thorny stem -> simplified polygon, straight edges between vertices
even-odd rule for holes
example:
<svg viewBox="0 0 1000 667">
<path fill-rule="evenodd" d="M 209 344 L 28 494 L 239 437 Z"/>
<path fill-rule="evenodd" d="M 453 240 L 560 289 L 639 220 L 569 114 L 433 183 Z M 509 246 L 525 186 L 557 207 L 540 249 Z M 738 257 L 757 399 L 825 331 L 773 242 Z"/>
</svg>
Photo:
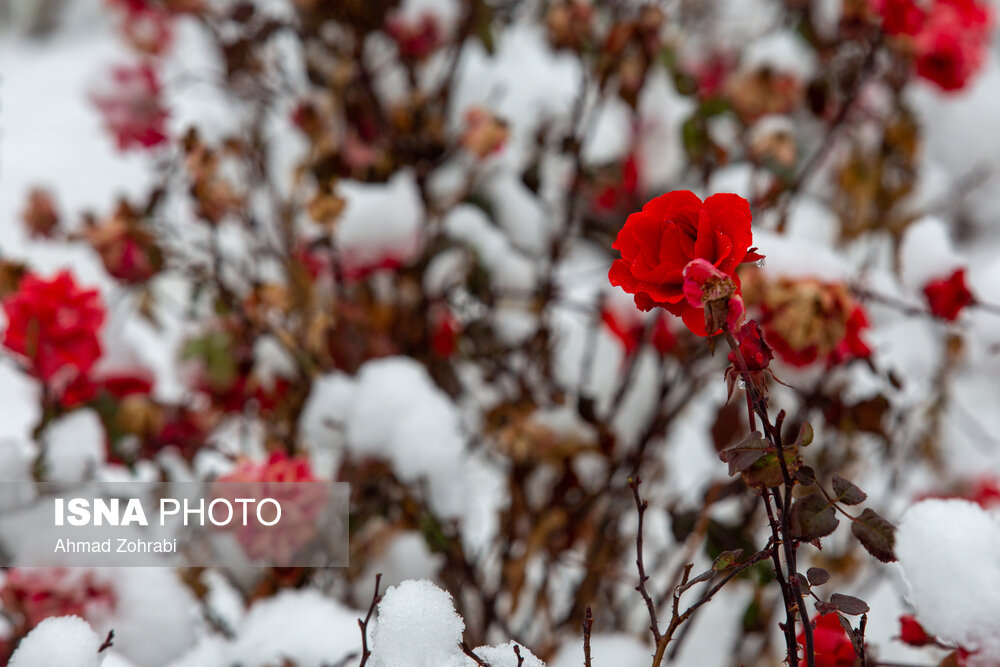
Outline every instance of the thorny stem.
<svg viewBox="0 0 1000 667">
<path fill-rule="evenodd" d="M 786 612 L 786 620 L 784 630 L 790 665 L 792 661 L 797 661 L 797 644 L 794 631 L 794 616 L 791 610 L 792 604 L 790 587 L 784 576 L 777 547 L 781 540 L 781 532 L 771 506 L 771 490 L 764 489 L 764 504 L 772 534 L 772 542 L 769 550 L 775 569 L 775 574 L 782 594 L 783 602 Z"/>
<path fill-rule="evenodd" d="M 643 525 L 645 512 L 648 507 L 648 503 L 640 498 L 638 488 L 641 480 L 637 477 L 628 480 L 638 512 L 638 523 L 636 541 L 636 550 L 637 554 L 636 561 L 639 577 L 639 582 L 636 588 L 644 600 L 650 619 L 650 629 L 653 634 L 655 643 L 659 645 L 662 636 L 659 627 L 654 603 L 646 587 L 646 583 L 649 578 L 645 571 L 643 555 Z M 658 663 L 654 660 L 654 667 Z"/>
<path fill-rule="evenodd" d="M 585 619 L 583 623 L 584 647 L 584 667 L 592 667 L 591 648 L 591 638 L 593 623 L 592 609 L 588 606 L 585 612 Z"/>
<path fill-rule="evenodd" d="M 730 348 L 733 352 L 744 380 L 746 394 L 750 398 L 761 421 L 766 436 L 776 452 L 784 483 L 784 498 L 780 508 L 780 541 L 783 547 L 787 576 L 785 600 L 787 622 L 792 626 L 786 629 L 786 641 L 788 645 L 790 665 L 797 660 L 798 648 L 795 638 L 793 606 L 801 620 L 805 642 L 805 655 L 808 667 L 814 667 L 815 663 L 812 628 L 807 616 L 805 605 L 797 577 L 795 548 L 790 528 L 790 510 L 794 481 L 788 469 L 781 434 L 781 425 L 784 419 L 784 412 L 780 413 L 774 424 L 770 421 L 766 403 L 757 390 L 738 344 L 731 330 L 725 325 L 723 333 Z M 773 536 L 777 527 L 768 505 L 768 510 Z M 779 584 L 781 580 L 779 561 L 775 552 L 775 564 L 778 569 Z M 771 490 L 777 502 L 780 497 L 778 488 Z"/>
</svg>

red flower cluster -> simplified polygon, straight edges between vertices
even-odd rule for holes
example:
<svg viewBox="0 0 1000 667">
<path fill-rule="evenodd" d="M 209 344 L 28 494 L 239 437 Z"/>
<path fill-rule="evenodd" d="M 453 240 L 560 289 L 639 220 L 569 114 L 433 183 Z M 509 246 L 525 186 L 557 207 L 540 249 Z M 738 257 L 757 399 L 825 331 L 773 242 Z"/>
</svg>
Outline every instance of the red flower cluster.
<svg viewBox="0 0 1000 667">
<path fill-rule="evenodd" d="M 974 298 L 967 286 L 965 281 L 966 273 L 965 269 L 959 269 L 947 278 L 932 281 L 926 284 L 923 291 L 929 306 L 931 313 L 937 317 L 950 322 L 955 321 L 963 309 L 974 302 Z"/>
<path fill-rule="evenodd" d="M 690 191 L 675 191 L 653 199 L 640 211 L 629 215 L 613 246 L 623 256 L 614 262 L 609 273 L 610 283 L 634 295 L 636 306 L 644 311 L 659 306 L 682 318 L 686 326 L 697 335 L 704 336 L 714 333 L 706 330 L 705 307 L 692 303 L 685 291 L 685 270 L 694 259 L 702 260 L 733 282 L 732 297 L 740 296 L 740 283 L 735 270 L 743 262 L 755 261 L 761 258 L 752 247 L 751 214 L 747 200 L 734 194 L 716 194 L 703 201 Z"/>
<path fill-rule="evenodd" d="M 110 90 L 92 93 L 91 99 L 104 117 L 105 126 L 115 137 L 119 151 L 135 147 L 151 148 L 167 140 L 166 125 L 168 113 L 161 100 L 161 86 L 157 72 L 148 64 L 144 63 L 139 65 L 114 67 L 111 72 Z"/>
<path fill-rule="evenodd" d="M 316 537 L 319 518 L 327 501 L 326 487 L 313 473 L 308 459 L 304 457 L 290 457 L 280 452 L 274 452 L 265 463 L 244 462 L 233 472 L 218 479 L 215 489 L 215 496 L 224 498 L 255 497 L 273 498 L 281 504 L 281 521 L 269 528 L 253 520 L 236 528 L 236 536 L 250 559 L 264 559 L 279 565 L 291 564 L 299 551 Z M 252 491 L 240 490 L 247 483 L 255 485 Z"/>
<path fill-rule="evenodd" d="M 829 613 L 820 616 L 814 620 L 813 640 L 815 655 L 815 667 L 853 667 L 857 662 L 853 644 L 841 624 L 837 613 Z M 804 646 L 805 642 L 804 633 L 800 632 L 797 638 L 798 643 Z M 803 656 L 798 664 L 802 667 L 806 665 L 806 660 Z"/>
<path fill-rule="evenodd" d="M 81 289 L 67 270 L 50 279 L 43 279 L 30 274 L 23 278 L 17 291 L 5 299 L 2 305 L 8 320 L 2 343 L 5 347 L 26 360 L 32 373 L 51 386 L 63 388 L 80 375 L 86 375 L 102 354 L 98 333 L 105 317 L 105 310 L 97 290 Z"/>
<path fill-rule="evenodd" d="M 80 571 L 63 568 L 14 568 L 9 570 L 0 591 L 0 601 L 5 611 L 17 617 L 19 630 L 26 632 L 48 617 L 74 615 L 86 618 L 112 610 L 116 603 L 116 596 L 110 584 L 100 580 L 90 571 Z"/>
<path fill-rule="evenodd" d="M 985 60 L 992 23 L 992 15 L 988 6 L 982 5 L 975 0 L 933 0 L 926 9 L 914 0 L 872 0 L 873 7 L 883 18 L 883 30 L 888 34 L 907 39 L 914 58 L 918 75 L 933 82 L 946 91 L 960 90 L 980 68 Z"/>
</svg>

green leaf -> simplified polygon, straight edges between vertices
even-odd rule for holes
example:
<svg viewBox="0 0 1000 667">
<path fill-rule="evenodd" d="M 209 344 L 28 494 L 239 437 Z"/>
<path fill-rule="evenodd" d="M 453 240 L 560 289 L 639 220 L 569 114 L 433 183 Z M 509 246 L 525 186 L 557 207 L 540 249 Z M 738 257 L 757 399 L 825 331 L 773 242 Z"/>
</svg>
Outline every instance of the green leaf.
<svg viewBox="0 0 1000 667">
<path fill-rule="evenodd" d="M 729 476 L 734 475 L 738 472 L 744 472 L 768 453 L 768 446 L 761 432 L 754 431 L 738 443 L 720 452 L 719 457 L 722 461 L 729 464 Z"/>
<path fill-rule="evenodd" d="M 750 486 L 776 487 L 784 483 L 784 479 L 777 453 L 769 452 L 743 473 L 744 482 Z M 787 468 L 792 476 L 799 466 L 796 451 L 792 448 L 785 448 L 784 453 Z"/>
<path fill-rule="evenodd" d="M 836 499 L 840 502 L 846 505 L 858 505 L 868 497 L 862 490 L 853 483 L 837 474 L 833 474 L 832 483 Z"/>
<path fill-rule="evenodd" d="M 712 568 L 713 572 L 721 572 L 730 568 L 738 564 L 743 553 L 743 549 L 734 549 L 736 550 L 725 551 L 718 556 L 713 563 Z"/>
<path fill-rule="evenodd" d="M 792 506 L 790 514 L 790 526 L 793 536 L 804 541 L 811 541 L 828 535 L 836 529 L 839 523 L 832 505 L 822 496 L 817 493 L 811 493 L 796 500 Z"/>
<path fill-rule="evenodd" d="M 703 116 L 708 117 L 719 115 L 731 110 L 731 105 L 727 99 L 723 97 L 713 97 L 704 101 L 699 108 L 698 113 Z"/>
<path fill-rule="evenodd" d="M 236 362 L 232 352 L 232 341 L 230 336 L 223 332 L 211 332 L 201 337 L 190 340 L 183 347 L 180 355 L 182 360 L 196 360 L 201 363 L 207 380 L 212 387 L 219 390 L 224 390 L 230 388 L 236 380 L 238 373 Z"/>
<path fill-rule="evenodd" d="M 805 422 L 801 427 L 798 435 L 795 441 L 795 447 L 805 447 L 812 443 L 814 438 L 814 433 L 813 428 L 809 422 Z"/>
<path fill-rule="evenodd" d="M 895 533 L 895 526 L 869 508 L 866 508 L 859 517 L 854 520 L 851 527 L 851 532 L 861 543 L 864 548 L 874 557 L 883 562 L 892 562 L 896 560 L 894 553 Z"/>
</svg>

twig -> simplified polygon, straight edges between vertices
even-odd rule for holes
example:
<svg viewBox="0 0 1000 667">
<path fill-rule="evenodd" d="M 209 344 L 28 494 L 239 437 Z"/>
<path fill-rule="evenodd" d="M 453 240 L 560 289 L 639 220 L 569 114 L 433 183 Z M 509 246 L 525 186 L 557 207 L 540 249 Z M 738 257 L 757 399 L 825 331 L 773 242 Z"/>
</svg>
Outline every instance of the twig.
<svg viewBox="0 0 1000 667">
<path fill-rule="evenodd" d="M 471 649 L 466 642 L 463 641 L 460 645 L 462 649 L 464 654 L 474 661 L 475 663 L 481 667 L 490 667 L 490 665 L 477 655 Z"/>
<path fill-rule="evenodd" d="M 593 622 L 592 609 L 588 606 L 585 612 L 585 619 L 583 623 L 584 643 L 584 667 L 592 667 L 591 648 L 591 639 Z"/>
<path fill-rule="evenodd" d="M 99 647 L 97 652 L 100 653 L 112 647 L 113 645 L 114 633 L 114 629 L 108 631 L 108 633 L 102 644 Z"/>
<path fill-rule="evenodd" d="M 655 643 L 659 644 L 662 637 L 659 627 L 657 615 L 653 600 L 646 587 L 646 583 L 649 579 L 644 567 L 643 550 L 643 530 L 644 514 L 648 507 L 648 503 L 640 498 L 638 488 L 641 483 L 639 477 L 628 479 L 628 484 L 631 489 L 638 513 L 638 523 L 636 541 L 636 561 L 639 577 L 639 582 L 636 588 L 644 600 L 650 619 L 650 629 L 653 634 Z"/>
<path fill-rule="evenodd" d="M 375 609 L 381 598 L 379 594 L 380 584 L 382 573 L 377 573 L 375 577 L 375 587 L 372 599 L 366 615 L 364 619 L 358 619 L 358 623 L 361 631 L 362 639 L 362 655 L 358 667 L 364 667 L 367 663 L 370 657 L 371 653 L 367 642 L 368 626 Z"/>
<path fill-rule="evenodd" d="M 521 655 L 520 651 L 520 647 L 516 644 L 514 644 L 513 649 L 515 655 L 517 659 L 517 667 L 522 667 L 524 659 Z"/>
</svg>

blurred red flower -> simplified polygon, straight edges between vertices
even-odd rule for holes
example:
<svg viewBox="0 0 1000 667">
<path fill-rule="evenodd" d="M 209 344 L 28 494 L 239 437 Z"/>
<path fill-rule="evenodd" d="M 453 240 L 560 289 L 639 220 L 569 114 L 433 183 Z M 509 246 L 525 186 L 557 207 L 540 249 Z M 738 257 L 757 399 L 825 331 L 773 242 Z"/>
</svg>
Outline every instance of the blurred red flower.
<svg viewBox="0 0 1000 667">
<path fill-rule="evenodd" d="M 912 616 L 908 615 L 904 615 L 899 618 L 900 626 L 900 634 L 899 639 L 905 643 L 914 646 L 923 646 L 935 643 L 934 638 L 927 633 L 919 622 Z"/>
<path fill-rule="evenodd" d="M 922 27 L 915 37 L 916 69 L 918 75 L 935 83 L 947 92 L 962 89 L 969 79 L 981 68 L 986 56 L 992 24 L 991 15 L 987 7 L 978 5 L 974 0 L 937 0 L 932 6 Z"/>
<path fill-rule="evenodd" d="M 740 282 L 734 271 L 740 263 L 761 259 L 752 247 L 751 214 L 748 201 L 734 194 L 716 194 L 703 201 L 690 191 L 675 191 L 653 199 L 640 211 L 629 215 L 613 246 L 623 256 L 613 263 L 609 273 L 610 283 L 633 295 L 638 309 L 647 310 L 659 306 L 682 318 L 686 326 L 697 335 L 706 336 L 704 309 L 690 304 L 684 293 L 684 270 L 693 259 L 703 259 L 734 281 L 736 295 L 740 294 Z"/>
<path fill-rule="evenodd" d="M 602 309 L 601 317 L 602 321 L 614 337 L 621 342 L 627 357 L 637 351 L 642 340 L 643 333 L 646 326 L 638 311 L 632 310 L 634 317 L 618 308 L 606 306 Z M 657 315 L 651 334 L 650 341 L 657 353 L 661 356 L 668 354 L 676 345 L 677 337 L 669 327 L 666 316 Z"/>
<path fill-rule="evenodd" d="M 934 83 L 947 92 L 961 89 L 981 67 L 985 60 L 992 26 L 992 14 L 988 6 L 980 4 L 974 0 L 935 0 L 925 8 L 914 0 L 871 0 L 872 7 L 882 18 L 882 27 L 887 34 L 909 38 L 908 47 L 912 50 L 918 75 Z"/>
<path fill-rule="evenodd" d="M 92 571 L 63 568 L 16 568 L 9 569 L 0 591 L 0 602 L 6 612 L 17 617 L 19 632 L 26 633 L 48 617 L 75 615 L 87 619 L 115 608 L 116 597 L 113 589 L 109 583 L 99 580 Z"/>
<path fill-rule="evenodd" d="M 924 10 L 916 4 L 915 0 L 871 0 L 872 7 L 876 13 L 882 17 L 882 26 L 885 33 L 892 35 L 914 35 L 919 31 L 924 19 Z"/>
<path fill-rule="evenodd" d="M 818 361 L 825 361 L 827 366 L 833 366 L 853 359 L 870 357 L 871 349 L 860 336 L 868 326 L 868 320 L 864 311 L 842 284 L 821 282 L 813 279 L 784 279 L 768 285 L 763 291 L 760 321 L 770 345 L 782 360 L 795 366 L 806 366 Z"/>
<path fill-rule="evenodd" d="M 133 66 L 116 66 L 110 72 L 110 85 L 108 89 L 92 93 L 91 98 L 103 116 L 105 125 L 115 138 L 119 149 L 124 150 L 135 147 L 150 148 L 166 141 L 166 123 L 168 113 L 161 100 L 161 85 L 156 71 L 147 63 Z"/>
<path fill-rule="evenodd" d="M 408 20 L 398 15 L 394 15 L 387 20 L 385 27 L 386 32 L 396 42 L 401 58 L 409 60 L 423 60 L 443 44 L 443 36 L 440 22 L 434 14 L 424 13 L 416 20 Z"/>
<path fill-rule="evenodd" d="M 856 656 L 852 642 L 840 622 L 837 613 L 829 613 L 820 616 L 814 620 L 813 640 L 814 646 L 816 667 L 853 667 L 856 663 Z M 800 632 L 797 638 L 798 644 L 805 646 L 804 632 Z M 799 663 L 800 667 L 807 664 L 805 657 L 801 657 Z"/>
<path fill-rule="evenodd" d="M 106 314 L 98 291 L 94 289 L 81 289 L 68 271 L 63 271 L 48 280 L 29 274 L 23 278 L 17 291 L 5 299 L 2 305 L 8 321 L 2 345 L 28 361 L 31 372 L 47 383 L 70 383 L 76 376 L 86 374 L 102 354 L 98 333 Z"/>
<path fill-rule="evenodd" d="M 965 281 L 966 273 L 965 269 L 958 269 L 947 278 L 931 281 L 926 284 L 923 291 L 928 303 L 931 313 L 937 317 L 950 322 L 955 321 L 963 309 L 974 302 L 974 298 L 967 286 Z"/>
<path fill-rule="evenodd" d="M 108 5 L 122 12 L 123 20 L 121 27 L 125 39 L 136 49 L 150 55 L 160 55 L 169 49 L 173 39 L 172 14 L 169 8 L 164 5 L 146 0 L 107 0 Z"/>
<path fill-rule="evenodd" d="M 309 460 L 303 456 L 290 457 L 282 452 L 273 452 L 265 463 L 244 462 L 231 473 L 218 478 L 214 496 L 226 498 L 239 497 L 273 498 L 281 505 L 280 522 L 270 527 L 258 522 L 257 515 L 245 525 L 236 525 L 236 536 L 250 559 L 265 559 L 279 566 L 292 564 L 299 551 L 316 537 L 318 520 L 328 499 L 325 485 L 314 475 Z M 240 491 L 241 487 L 247 483 L 262 486 Z M 273 516 L 263 512 L 264 520 L 274 520 Z"/>
</svg>

